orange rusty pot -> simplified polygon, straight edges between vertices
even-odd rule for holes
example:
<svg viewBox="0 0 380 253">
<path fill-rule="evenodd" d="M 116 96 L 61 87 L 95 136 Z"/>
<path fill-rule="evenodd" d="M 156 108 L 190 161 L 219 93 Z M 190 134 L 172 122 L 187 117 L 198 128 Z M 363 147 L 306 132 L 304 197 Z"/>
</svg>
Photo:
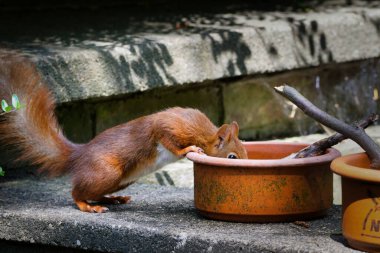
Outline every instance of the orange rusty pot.
<svg viewBox="0 0 380 253">
<path fill-rule="evenodd" d="M 349 245 L 355 248 L 366 251 L 375 252 L 380 252 L 380 171 L 376 170 L 370 169 L 368 156 L 364 153 L 342 156 L 332 162 L 331 167 L 334 172 L 342 176 L 342 228 L 344 237 L 347 239 Z"/>
<path fill-rule="evenodd" d="M 201 215 L 213 219 L 243 222 L 272 222 L 302 220 L 311 219 L 325 215 L 327 210 L 331 207 L 333 199 L 333 182 L 332 173 L 329 168 L 332 160 L 341 155 L 336 149 L 329 149 L 325 155 L 310 158 L 294 159 L 280 159 L 298 151 L 307 145 L 303 144 L 276 142 L 245 142 L 244 145 L 247 150 L 249 159 L 241 160 L 219 158 L 190 153 L 186 156 L 194 162 L 194 182 L 195 206 Z"/>
</svg>

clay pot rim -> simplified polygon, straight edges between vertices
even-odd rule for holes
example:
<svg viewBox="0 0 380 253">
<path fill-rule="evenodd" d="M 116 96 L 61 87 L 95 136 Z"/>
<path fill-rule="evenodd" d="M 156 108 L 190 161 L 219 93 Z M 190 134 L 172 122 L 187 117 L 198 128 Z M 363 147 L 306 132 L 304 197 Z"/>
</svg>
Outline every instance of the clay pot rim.
<svg viewBox="0 0 380 253">
<path fill-rule="evenodd" d="M 294 159 L 230 159 L 224 158 L 214 157 L 203 155 L 197 153 L 191 152 L 186 155 L 187 158 L 195 163 L 201 163 L 199 164 L 218 166 L 225 167 L 248 168 L 262 168 L 285 167 L 301 167 L 305 165 L 317 165 L 331 162 L 334 159 L 341 155 L 339 151 L 333 148 L 329 148 L 326 154 L 320 156 L 314 157 Z M 244 142 L 243 145 L 291 145 L 298 146 L 302 148 L 309 145 L 304 143 L 278 142 Z"/>
<path fill-rule="evenodd" d="M 331 167 L 332 171 L 337 174 L 342 176 L 354 179 L 366 181 L 380 183 L 380 171 L 374 169 L 363 167 L 354 166 L 349 164 L 352 161 L 359 159 L 368 158 L 367 154 L 365 152 L 359 153 L 347 155 L 340 157 L 336 159 L 332 162 Z"/>
</svg>

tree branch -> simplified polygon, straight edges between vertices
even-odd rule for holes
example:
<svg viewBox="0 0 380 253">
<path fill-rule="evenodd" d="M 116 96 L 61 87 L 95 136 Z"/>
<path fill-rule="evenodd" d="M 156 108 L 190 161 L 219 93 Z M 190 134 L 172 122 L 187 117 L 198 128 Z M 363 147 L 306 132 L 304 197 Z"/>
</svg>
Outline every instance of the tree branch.
<svg viewBox="0 0 380 253">
<path fill-rule="evenodd" d="M 333 135 L 318 141 L 305 148 L 301 150 L 295 154 L 292 154 L 291 158 L 303 158 L 317 156 L 324 154 L 327 149 L 341 142 L 346 139 L 348 138 L 340 133 L 336 133 Z M 378 120 L 378 115 L 374 114 L 372 114 L 372 115 L 356 124 L 357 127 L 364 129 L 371 125 Z"/>
<path fill-rule="evenodd" d="M 351 139 L 361 146 L 367 153 L 371 161 L 371 168 L 380 169 L 380 147 L 367 135 L 363 129 L 357 126 L 352 126 L 345 123 L 341 121 L 321 110 L 314 105 L 308 100 L 304 97 L 295 89 L 286 85 L 282 85 L 284 86 L 275 87 L 276 92 L 283 96 L 292 102 L 306 114 L 315 120 L 332 129 L 346 137 Z"/>
</svg>

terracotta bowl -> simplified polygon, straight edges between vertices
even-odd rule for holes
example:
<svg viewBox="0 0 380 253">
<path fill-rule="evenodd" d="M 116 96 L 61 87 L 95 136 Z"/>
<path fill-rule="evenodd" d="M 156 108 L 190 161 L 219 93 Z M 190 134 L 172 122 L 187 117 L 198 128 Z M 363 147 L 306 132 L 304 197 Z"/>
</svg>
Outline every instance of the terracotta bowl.
<svg viewBox="0 0 380 253">
<path fill-rule="evenodd" d="M 342 176 L 342 226 L 343 234 L 350 246 L 361 250 L 373 252 L 380 252 L 380 171 L 376 170 L 370 169 L 368 156 L 364 153 L 342 156 L 332 162 L 331 167 L 334 172 Z"/>
<path fill-rule="evenodd" d="M 340 155 L 339 151 L 330 148 L 325 155 L 311 158 L 293 159 L 280 159 L 303 148 L 306 144 L 266 142 L 248 142 L 244 143 L 250 159 L 228 159 L 205 156 L 190 152 L 187 157 L 194 162 L 194 191 L 195 207 L 201 215 L 212 219 L 242 222 L 273 222 L 303 220 L 311 219 L 325 215 L 327 210 L 331 207 L 333 199 L 333 179 L 329 163 Z"/>
</svg>

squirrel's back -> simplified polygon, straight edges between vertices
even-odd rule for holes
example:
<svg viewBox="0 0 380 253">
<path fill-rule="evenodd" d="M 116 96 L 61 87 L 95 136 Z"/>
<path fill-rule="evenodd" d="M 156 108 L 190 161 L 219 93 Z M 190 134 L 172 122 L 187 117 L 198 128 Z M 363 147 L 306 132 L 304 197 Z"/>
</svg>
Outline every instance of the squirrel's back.
<svg viewBox="0 0 380 253">
<path fill-rule="evenodd" d="M 10 102 L 12 94 L 16 94 L 23 108 L 1 115 L 0 126 L 0 143 L 7 148 L 17 150 L 17 161 L 26 161 L 31 164 L 39 165 L 40 171 L 46 172 L 52 176 L 57 176 L 67 172 L 67 161 L 76 146 L 64 137 L 54 114 L 55 105 L 55 101 L 53 96 L 46 86 L 37 70 L 28 58 L 12 52 L 0 52 L 0 98 Z"/>
<path fill-rule="evenodd" d="M 159 131 L 163 131 L 165 134 L 170 133 L 173 137 L 175 136 L 178 142 L 183 142 L 181 146 L 185 147 L 188 145 L 193 145 L 190 143 L 199 143 L 203 142 L 205 137 L 212 137 L 216 134 L 218 129 L 209 119 L 205 114 L 196 109 L 190 108 L 173 107 L 157 113 L 153 115 L 156 119 L 156 125 L 155 129 Z"/>
</svg>

